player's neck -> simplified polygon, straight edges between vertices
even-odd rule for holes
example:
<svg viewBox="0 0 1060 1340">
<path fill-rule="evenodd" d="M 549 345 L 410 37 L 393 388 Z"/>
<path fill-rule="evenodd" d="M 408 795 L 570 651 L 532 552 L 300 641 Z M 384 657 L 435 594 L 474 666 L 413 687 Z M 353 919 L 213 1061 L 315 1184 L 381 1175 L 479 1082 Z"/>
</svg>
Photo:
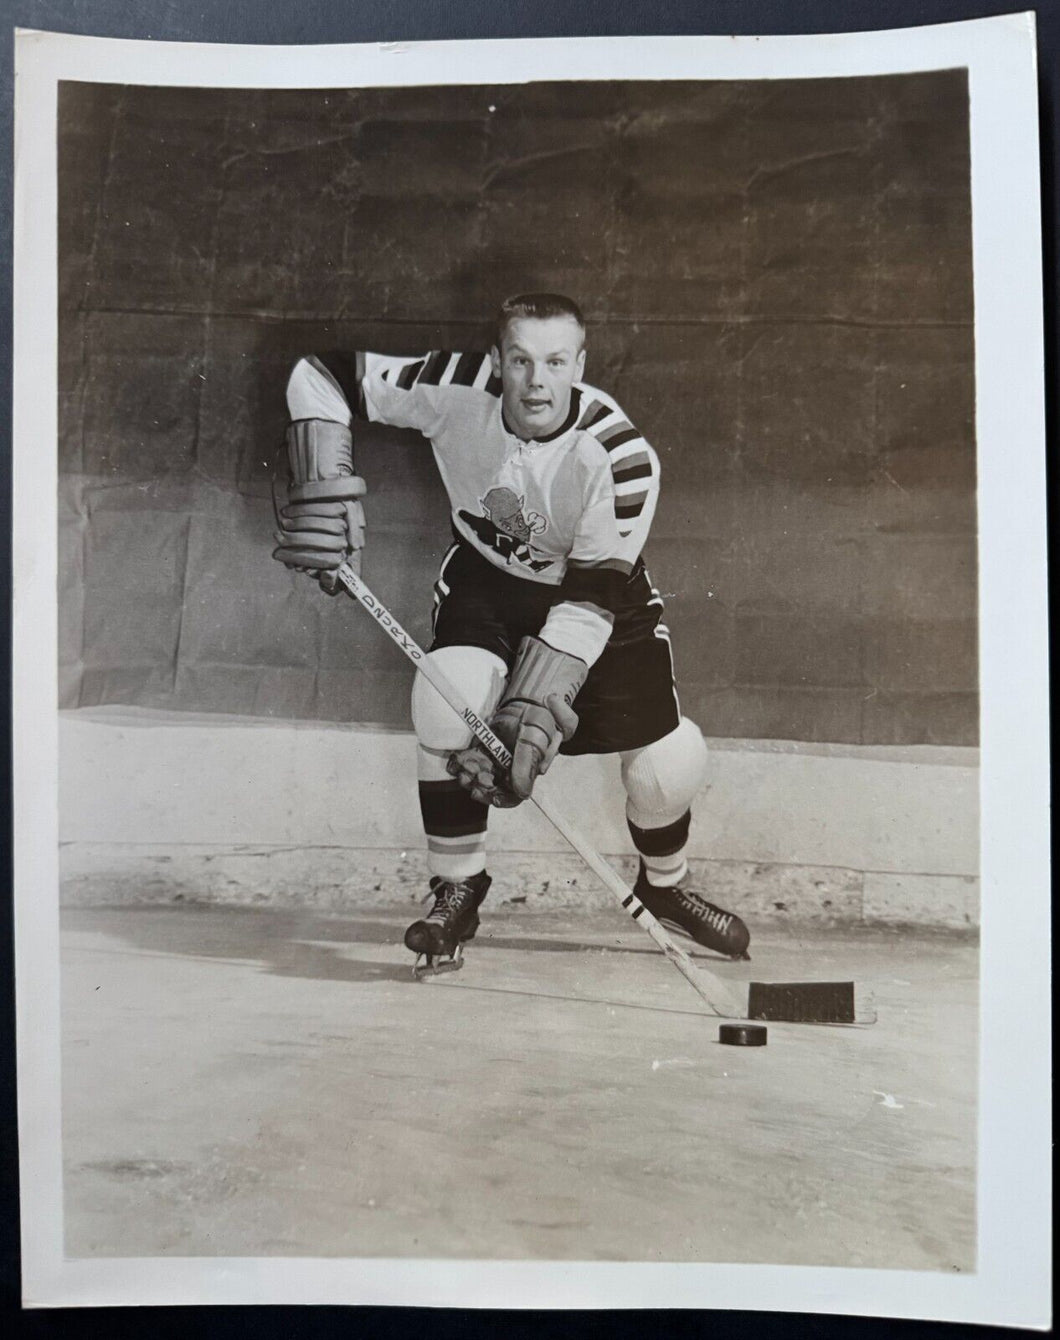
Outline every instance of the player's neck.
<svg viewBox="0 0 1060 1340">
<path fill-rule="evenodd" d="M 574 387 L 571 393 L 570 405 L 567 412 L 559 426 L 547 433 L 537 436 L 527 436 L 512 427 L 502 405 L 501 410 L 502 424 L 507 433 L 525 443 L 547 443 L 555 440 L 563 436 L 575 426 L 580 410 L 580 402 L 581 394 L 578 388 Z"/>
</svg>

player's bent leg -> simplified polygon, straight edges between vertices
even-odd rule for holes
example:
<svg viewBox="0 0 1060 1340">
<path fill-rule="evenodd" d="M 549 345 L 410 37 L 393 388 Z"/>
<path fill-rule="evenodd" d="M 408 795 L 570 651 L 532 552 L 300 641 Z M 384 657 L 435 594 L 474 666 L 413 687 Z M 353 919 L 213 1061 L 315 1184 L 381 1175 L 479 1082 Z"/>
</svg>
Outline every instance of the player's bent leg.
<svg viewBox="0 0 1060 1340">
<path fill-rule="evenodd" d="M 483 871 L 485 863 L 485 839 L 489 808 L 473 799 L 447 771 L 446 762 L 453 751 L 467 747 L 473 737 L 470 729 L 422 674 L 417 674 L 412 693 L 412 716 L 418 742 L 418 772 L 421 812 L 427 838 L 429 871 L 447 881 L 460 880 Z M 504 686 L 507 670 L 502 658 L 476 647 L 452 646 L 433 650 L 427 658 L 458 688 L 470 707 L 485 718 L 492 712 Z"/>
<path fill-rule="evenodd" d="M 418 742 L 417 751 L 420 807 L 427 843 L 433 905 L 427 916 L 409 926 L 405 936 L 406 946 L 424 960 L 428 970 L 436 968 L 438 958 L 459 964 L 459 946 L 473 937 L 480 925 L 477 910 L 491 883 L 485 871 L 485 847 L 489 807 L 475 800 L 446 770 L 449 754 L 470 744 L 472 732 L 422 674 L 417 674 L 412 693 L 412 716 Z M 469 705 L 484 718 L 491 715 L 506 681 L 507 667 L 501 658 L 480 648 L 456 646 L 440 648 L 428 654 L 431 661 L 460 691 Z"/>
<path fill-rule="evenodd" d="M 489 716 L 498 702 L 507 677 L 507 666 L 500 656 L 475 646 L 443 646 L 428 653 L 426 659 L 457 688 L 467 705 L 481 715 Z M 422 673 L 417 673 L 412 690 L 411 710 L 414 728 L 420 745 L 433 750 L 451 752 L 467 746 L 472 738 L 472 731 Z"/>
<path fill-rule="evenodd" d="M 632 837 L 645 862 L 650 881 L 660 886 L 679 882 L 687 873 L 685 854 L 691 817 L 690 806 L 707 778 L 707 749 L 701 733 L 693 721 L 683 717 L 677 727 L 668 734 L 644 747 L 621 755 L 622 778 L 627 797 L 626 814 Z"/>
<path fill-rule="evenodd" d="M 634 892 L 663 924 L 708 948 L 731 957 L 745 957 L 750 936 L 742 919 L 712 904 L 696 892 L 686 887 L 688 875 L 686 853 L 691 817 L 691 804 L 706 779 L 707 749 L 697 725 L 684 717 L 674 731 L 642 748 L 621 755 L 622 778 L 627 794 L 627 823 L 642 862 Z"/>
</svg>

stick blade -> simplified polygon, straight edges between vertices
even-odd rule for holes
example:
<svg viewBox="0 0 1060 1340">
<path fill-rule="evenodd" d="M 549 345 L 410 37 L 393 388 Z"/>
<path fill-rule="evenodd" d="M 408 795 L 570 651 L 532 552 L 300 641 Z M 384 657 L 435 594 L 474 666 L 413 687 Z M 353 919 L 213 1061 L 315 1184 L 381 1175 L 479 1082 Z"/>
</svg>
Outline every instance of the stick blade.
<svg viewBox="0 0 1060 1340">
<path fill-rule="evenodd" d="M 815 982 L 771 983 L 751 982 L 748 986 L 748 1020 L 829 1024 L 872 1024 L 877 1018 L 874 1000 L 863 992 L 858 992 L 854 982 Z"/>
</svg>

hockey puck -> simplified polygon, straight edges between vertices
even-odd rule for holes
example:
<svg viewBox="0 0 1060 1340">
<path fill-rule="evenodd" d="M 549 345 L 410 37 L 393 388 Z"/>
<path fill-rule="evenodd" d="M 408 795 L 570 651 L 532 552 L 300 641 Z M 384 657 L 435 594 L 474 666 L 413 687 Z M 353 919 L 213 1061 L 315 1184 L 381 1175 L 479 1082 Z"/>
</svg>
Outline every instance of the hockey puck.
<svg viewBox="0 0 1060 1340">
<path fill-rule="evenodd" d="M 749 1024 L 736 1025 L 732 1024 L 725 1024 L 719 1028 L 719 1042 L 730 1045 L 739 1046 L 767 1046 L 767 1028 L 761 1025 Z"/>
</svg>

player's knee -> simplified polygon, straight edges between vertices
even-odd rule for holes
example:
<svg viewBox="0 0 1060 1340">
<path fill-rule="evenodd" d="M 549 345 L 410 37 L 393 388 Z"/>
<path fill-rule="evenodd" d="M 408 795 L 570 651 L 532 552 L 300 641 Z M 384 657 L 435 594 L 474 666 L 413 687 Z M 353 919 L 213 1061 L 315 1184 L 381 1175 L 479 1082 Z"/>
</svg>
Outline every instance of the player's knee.
<svg viewBox="0 0 1060 1340">
<path fill-rule="evenodd" d="M 683 718 L 674 731 L 649 745 L 622 755 L 622 779 L 627 793 L 629 816 L 642 827 L 653 827 L 675 820 L 688 809 L 705 782 L 708 758 L 706 745 L 699 729 L 693 721 Z"/>
<path fill-rule="evenodd" d="M 440 670 L 459 692 L 468 706 L 486 719 L 495 708 L 506 680 L 507 668 L 502 658 L 480 648 L 461 646 L 439 648 L 428 654 L 427 661 Z M 421 672 L 417 672 L 413 687 L 411 707 L 414 728 L 419 744 L 433 750 L 450 751 L 466 748 L 473 735 L 459 716 Z"/>
</svg>

